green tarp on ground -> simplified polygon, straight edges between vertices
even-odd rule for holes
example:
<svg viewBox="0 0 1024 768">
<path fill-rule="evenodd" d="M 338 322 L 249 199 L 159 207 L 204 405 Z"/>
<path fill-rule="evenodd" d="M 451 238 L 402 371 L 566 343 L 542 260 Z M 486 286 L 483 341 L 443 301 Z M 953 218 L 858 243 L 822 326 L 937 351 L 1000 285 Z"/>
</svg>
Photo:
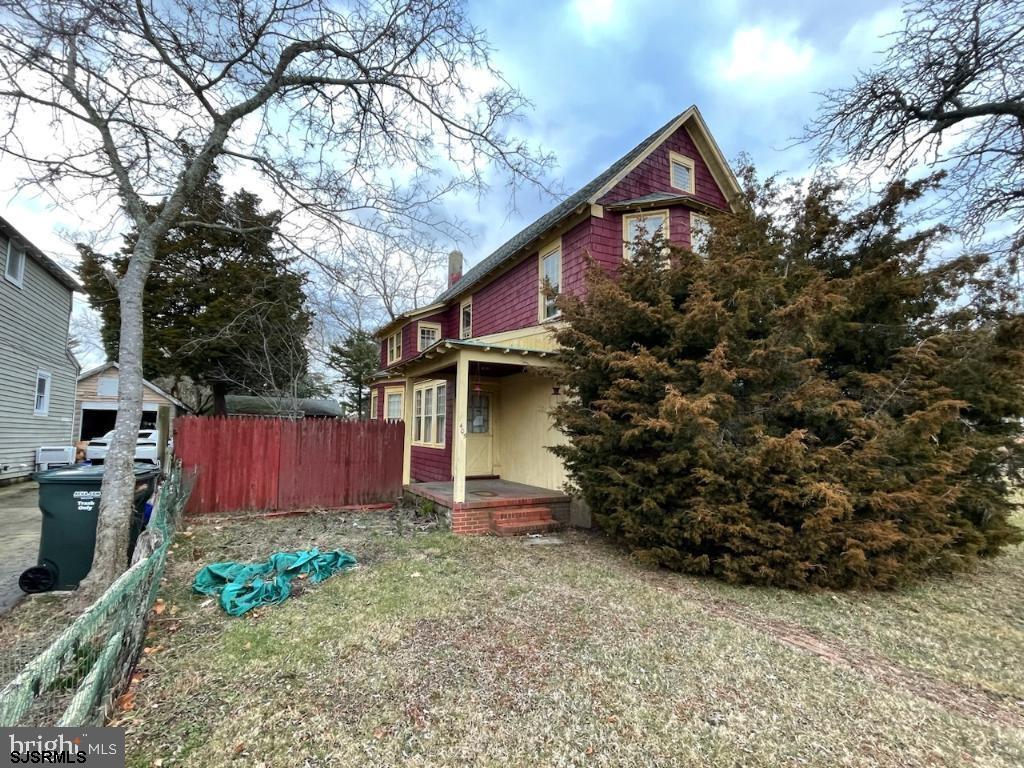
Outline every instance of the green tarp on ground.
<svg viewBox="0 0 1024 768">
<path fill-rule="evenodd" d="M 203 594 L 218 596 L 223 609 L 232 616 L 238 616 L 260 605 L 280 604 L 291 594 L 291 580 L 302 574 L 308 574 L 311 583 L 319 583 L 337 572 L 356 565 L 356 558 L 340 549 L 322 553 L 317 549 L 303 551 L 275 553 L 265 562 L 257 563 L 217 562 L 204 567 L 196 574 L 193 585 L 194 590 Z"/>
</svg>

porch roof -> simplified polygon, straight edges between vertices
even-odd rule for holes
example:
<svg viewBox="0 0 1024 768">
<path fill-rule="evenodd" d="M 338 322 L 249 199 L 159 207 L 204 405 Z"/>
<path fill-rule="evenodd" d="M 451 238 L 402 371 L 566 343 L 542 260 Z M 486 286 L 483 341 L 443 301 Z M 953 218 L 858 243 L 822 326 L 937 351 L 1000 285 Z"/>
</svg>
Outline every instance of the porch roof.
<svg viewBox="0 0 1024 768">
<path fill-rule="evenodd" d="M 424 362 L 445 357 L 460 350 L 472 350 L 484 353 L 493 353 L 508 357 L 508 364 L 514 364 L 522 358 L 539 359 L 553 358 L 560 354 L 557 350 L 524 347 L 497 342 L 474 340 L 442 339 L 413 357 L 377 373 L 375 378 L 381 378 L 404 372 Z"/>
</svg>

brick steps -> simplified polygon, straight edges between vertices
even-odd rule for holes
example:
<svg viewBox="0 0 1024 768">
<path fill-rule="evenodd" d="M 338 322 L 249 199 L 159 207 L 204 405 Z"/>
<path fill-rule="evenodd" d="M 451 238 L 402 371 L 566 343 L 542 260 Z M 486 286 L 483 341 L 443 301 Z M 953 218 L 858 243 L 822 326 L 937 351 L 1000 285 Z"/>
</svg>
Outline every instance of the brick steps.
<svg viewBox="0 0 1024 768">
<path fill-rule="evenodd" d="M 514 536 L 550 532 L 561 527 L 560 523 L 552 517 L 550 507 L 522 507 L 520 508 L 507 508 L 491 511 L 490 531 L 497 536 Z"/>
</svg>

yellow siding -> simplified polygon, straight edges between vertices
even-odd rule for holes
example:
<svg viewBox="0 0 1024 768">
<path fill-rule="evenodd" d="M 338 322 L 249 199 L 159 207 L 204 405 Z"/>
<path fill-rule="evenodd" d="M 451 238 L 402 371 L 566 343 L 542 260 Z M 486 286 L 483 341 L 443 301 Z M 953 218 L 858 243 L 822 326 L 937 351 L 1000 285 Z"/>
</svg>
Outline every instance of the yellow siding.
<svg viewBox="0 0 1024 768">
<path fill-rule="evenodd" d="M 482 343 L 489 342 L 522 349 L 541 350 L 554 350 L 558 348 L 553 335 L 554 323 L 534 326 L 475 338 L 475 342 Z"/>
<path fill-rule="evenodd" d="M 500 397 L 496 416 L 499 425 L 495 433 L 495 473 L 507 480 L 557 490 L 561 489 L 567 478 L 561 461 L 546 448 L 566 443 L 566 438 L 554 428 L 549 412 L 556 404 L 558 396 L 552 395 L 553 379 L 526 372 L 501 379 Z"/>
</svg>

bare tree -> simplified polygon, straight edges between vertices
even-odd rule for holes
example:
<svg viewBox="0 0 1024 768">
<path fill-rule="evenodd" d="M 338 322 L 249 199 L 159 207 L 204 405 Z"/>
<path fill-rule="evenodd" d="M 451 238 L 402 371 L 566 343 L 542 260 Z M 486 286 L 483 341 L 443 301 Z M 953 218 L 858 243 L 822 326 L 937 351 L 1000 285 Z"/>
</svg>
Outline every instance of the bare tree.
<svg viewBox="0 0 1024 768">
<path fill-rule="evenodd" d="M 185 0 L 117 2 L 106 0 L 0 0 L 0 152 L 23 160 L 27 171 L 20 184 L 43 189 L 59 202 L 90 195 L 98 209 L 115 202 L 139 233 L 124 274 L 114 275 L 121 307 L 119 408 L 104 481 L 93 568 L 82 589 L 88 594 L 110 582 L 124 564 L 133 481 L 132 464 L 142 401 L 142 293 L 156 247 L 216 159 L 224 174 L 246 174 L 271 188 L 288 215 L 300 214 L 310 237 L 356 229 L 383 234 L 400 229 L 446 231 L 446 221 L 435 204 L 447 191 L 484 186 L 486 166 L 497 162 L 513 183 L 537 179 L 550 159 L 508 135 L 505 126 L 526 104 L 491 66 L 485 35 L 469 23 L 458 0 Z M 37 142 L 40 126 L 48 124 L 53 135 Z M 147 203 L 164 202 L 158 213 Z M 472 86 L 486 81 L 484 93 Z"/>
<path fill-rule="evenodd" d="M 328 364 L 332 347 L 346 336 L 375 328 L 408 310 L 428 303 L 443 290 L 446 253 L 427 232 L 397 238 L 362 232 L 333 253 L 316 255 L 304 261 L 312 278 L 307 286 L 307 294 L 315 315 L 310 350 L 321 363 Z"/>
<path fill-rule="evenodd" d="M 860 73 L 851 87 L 826 92 L 818 117 L 806 128 L 805 139 L 817 143 L 820 161 L 838 156 L 866 171 L 884 170 L 894 175 L 905 174 L 918 164 L 928 165 L 945 170 L 943 217 L 968 242 L 986 239 L 1007 257 L 1011 273 L 1019 275 L 1019 258 L 1024 245 L 1024 0 L 930 0 L 912 2 L 904 8 L 903 29 L 895 34 L 881 64 L 869 71 Z"/>
</svg>

